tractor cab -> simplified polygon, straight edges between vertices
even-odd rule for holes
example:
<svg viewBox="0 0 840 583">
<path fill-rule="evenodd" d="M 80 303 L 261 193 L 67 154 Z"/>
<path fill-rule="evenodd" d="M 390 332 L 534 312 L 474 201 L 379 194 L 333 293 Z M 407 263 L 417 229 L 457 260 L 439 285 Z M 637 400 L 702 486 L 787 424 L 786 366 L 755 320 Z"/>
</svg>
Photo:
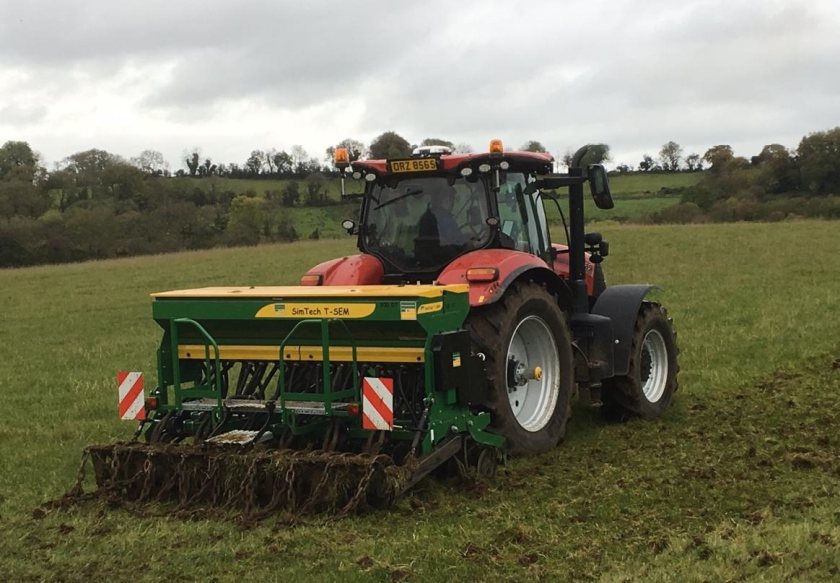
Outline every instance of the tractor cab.
<svg viewBox="0 0 840 583">
<path fill-rule="evenodd" d="M 383 262 L 385 281 L 433 282 L 445 267 L 460 256 L 480 249 L 509 249 L 536 255 L 550 262 L 551 246 L 543 204 L 536 191 L 527 187 L 540 175 L 550 172 L 553 160 L 549 154 L 522 152 L 503 152 L 499 141 L 494 151 L 475 154 L 453 154 L 445 147 L 416 148 L 411 158 L 394 160 L 364 160 L 353 163 L 353 176 L 365 180 L 366 185 L 358 225 L 354 220 L 347 223 L 348 232 L 358 235 L 359 249 Z"/>
<path fill-rule="evenodd" d="M 370 187 L 362 219 L 360 243 L 363 251 L 378 257 L 389 267 L 388 272 L 406 274 L 429 273 L 432 277 L 454 258 L 471 250 L 483 248 L 490 243 L 493 233 L 486 220 L 490 218 L 486 182 L 481 180 L 468 181 L 463 177 L 452 177 L 429 175 L 421 177 L 407 175 L 374 182 Z"/>
</svg>

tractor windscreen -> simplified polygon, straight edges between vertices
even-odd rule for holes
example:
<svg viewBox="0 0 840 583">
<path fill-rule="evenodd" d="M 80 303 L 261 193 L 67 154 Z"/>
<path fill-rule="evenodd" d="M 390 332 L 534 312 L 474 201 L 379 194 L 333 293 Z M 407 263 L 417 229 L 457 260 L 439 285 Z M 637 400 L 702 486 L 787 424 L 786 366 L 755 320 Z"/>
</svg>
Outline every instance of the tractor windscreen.
<svg viewBox="0 0 840 583">
<path fill-rule="evenodd" d="M 489 216 L 487 203 L 486 184 L 483 179 L 472 182 L 460 177 L 450 184 L 451 180 L 444 177 L 409 177 L 388 184 L 378 183 L 373 186 L 369 197 L 365 219 L 365 247 L 368 252 L 378 255 L 404 272 L 432 271 L 440 268 L 464 252 L 485 246 L 490 241 L 491 231 L 486 221 Z"/>
</svg>

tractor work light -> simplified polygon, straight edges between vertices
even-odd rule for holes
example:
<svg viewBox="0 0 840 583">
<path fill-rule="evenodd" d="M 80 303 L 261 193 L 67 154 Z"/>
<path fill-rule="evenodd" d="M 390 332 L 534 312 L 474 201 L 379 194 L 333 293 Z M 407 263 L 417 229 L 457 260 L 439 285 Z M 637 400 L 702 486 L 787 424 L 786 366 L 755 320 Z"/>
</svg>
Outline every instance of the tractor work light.
<svg viewBox="0 0 840 583">
<path fill-rule="evenodd" d="M 307 274 L 301 277 L 300 281 L 300 285 L 305 286 L 318 286 L 322 285 L 323 281 L 323 274 Z"/>
<path fill-rule="evenodd" d="M 497 280 L 499 275 L 498 269 L 495 267 L 479 267 L 475 268 L 471 268 L 466 271 L 466 280 L 470 282 L 491 282 Z"/>
<path fill-rule="evenodd" d="M 350 164 L 350 159 L 348 149 L 343 147 L 337 147 L 334 152 L 334 164 L 337 168 L 342 169 L 347 168 Z"/>
<path fill-rule="evenodd" d="M 465 177 L 470 176 L 473 172 L 472 168 L 468 167 L 466 167 L 461 169 L 460 174 Z"/>
<path fill-rule="evenodd" d="M 503 143 L 501 139 L 496 138 L 491 140 L 490 139 L 489 148 L 489 152 L 492 154 L 500 154 L 504 152 Z"/>
</svg>

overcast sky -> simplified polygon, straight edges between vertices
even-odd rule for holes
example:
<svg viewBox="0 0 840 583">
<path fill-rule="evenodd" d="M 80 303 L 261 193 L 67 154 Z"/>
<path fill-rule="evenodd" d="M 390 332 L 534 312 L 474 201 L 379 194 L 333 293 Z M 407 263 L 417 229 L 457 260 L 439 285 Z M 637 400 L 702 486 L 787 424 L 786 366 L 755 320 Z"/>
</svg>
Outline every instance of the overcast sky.
<svg viewBox="0 0 840 583">
<path fill-rule="evenodd" d="M 743 1 L 612 1 L 442 2 L 190 1 L 0 1 L 0 140 L 26 140 L 51 165 L 69 154 L 96 146 L 129 158 L 144 149 L 160 150 L 176 170 L 186 149 L 197 146 L 215 161 L 243 163 L 251 149 L 303 147 L 320 158 L 325 148 L 348 136 L 367 142 L 384 131 L 393 129 L 415 144 L 426 137 L 440 137 L 485 149 L 489 138 L 501 137 L 509 149 L 536 138 L 557 155 L 590 141 L 610 144 L 614 162 L 637 164 L 644 152 L 656 155 L 663 142 L 674 139 L 690 154 L 720 143 L 730 143 L 740 155 L 750 156 L 772 141 L 795 147 L 803 134 L 840 125 L 840 4 L 837 0 Z"/>
</svg>

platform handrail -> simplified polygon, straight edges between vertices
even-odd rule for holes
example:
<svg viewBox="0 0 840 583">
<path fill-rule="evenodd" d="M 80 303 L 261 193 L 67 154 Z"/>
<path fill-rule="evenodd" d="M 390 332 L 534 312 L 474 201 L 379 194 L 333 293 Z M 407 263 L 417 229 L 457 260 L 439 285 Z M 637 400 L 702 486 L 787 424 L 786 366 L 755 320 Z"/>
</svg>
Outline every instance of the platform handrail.
<svg viewBox="0 0 840 583">
<path fill-rule="evenodd" d="M 340 323 L 347 334 L 351 349 L 353 385 L 352 390 L 354 396 L 358 401 L 359 395 L 359 379 L 356 341 L 353 337 L 346 323 L 341 319 L 311 318 L 298 321 L 280 343 L 278 356 L 280 368 L 278 383 L 278 393 L 281 409 L 285 409 L 286 391 L 285 371 L 286 367 L 285 360 L 285 348 L 299 328 L 308 325 L 320 325 L 323 371 L 323 398 L 318 400 L 322 400 L 327 415 L 332 414 L 332 406 L 333 400 L 331 364 L 329 353 L 330 343 L 329 324 L 336 322 Z"/>
<path fill-rule="evenodd" d="M 175 406 L 180 407 L 182 403 L 183 390 L 181 386 L 181 378 L 180 371 L 178 326 L 182 324 L 191 326 L 198 331 L 204 340 L 205 358 L 205 368 L 208 381 L 213 373 L 213 383 L 212 392 L 217 401 L 218 412 L 222 410 L 223 402 L 221 384 L 221 377 L 220 350 L 217 342 L 201 324 L 189 318 L 177 318 L 170 321 L 170 330 L 173 364 L 173 387 L 175 395 Z M 214 352 L 214 358 L 211 362 L 210 351 L 211 345 Z"/>
</svg>

